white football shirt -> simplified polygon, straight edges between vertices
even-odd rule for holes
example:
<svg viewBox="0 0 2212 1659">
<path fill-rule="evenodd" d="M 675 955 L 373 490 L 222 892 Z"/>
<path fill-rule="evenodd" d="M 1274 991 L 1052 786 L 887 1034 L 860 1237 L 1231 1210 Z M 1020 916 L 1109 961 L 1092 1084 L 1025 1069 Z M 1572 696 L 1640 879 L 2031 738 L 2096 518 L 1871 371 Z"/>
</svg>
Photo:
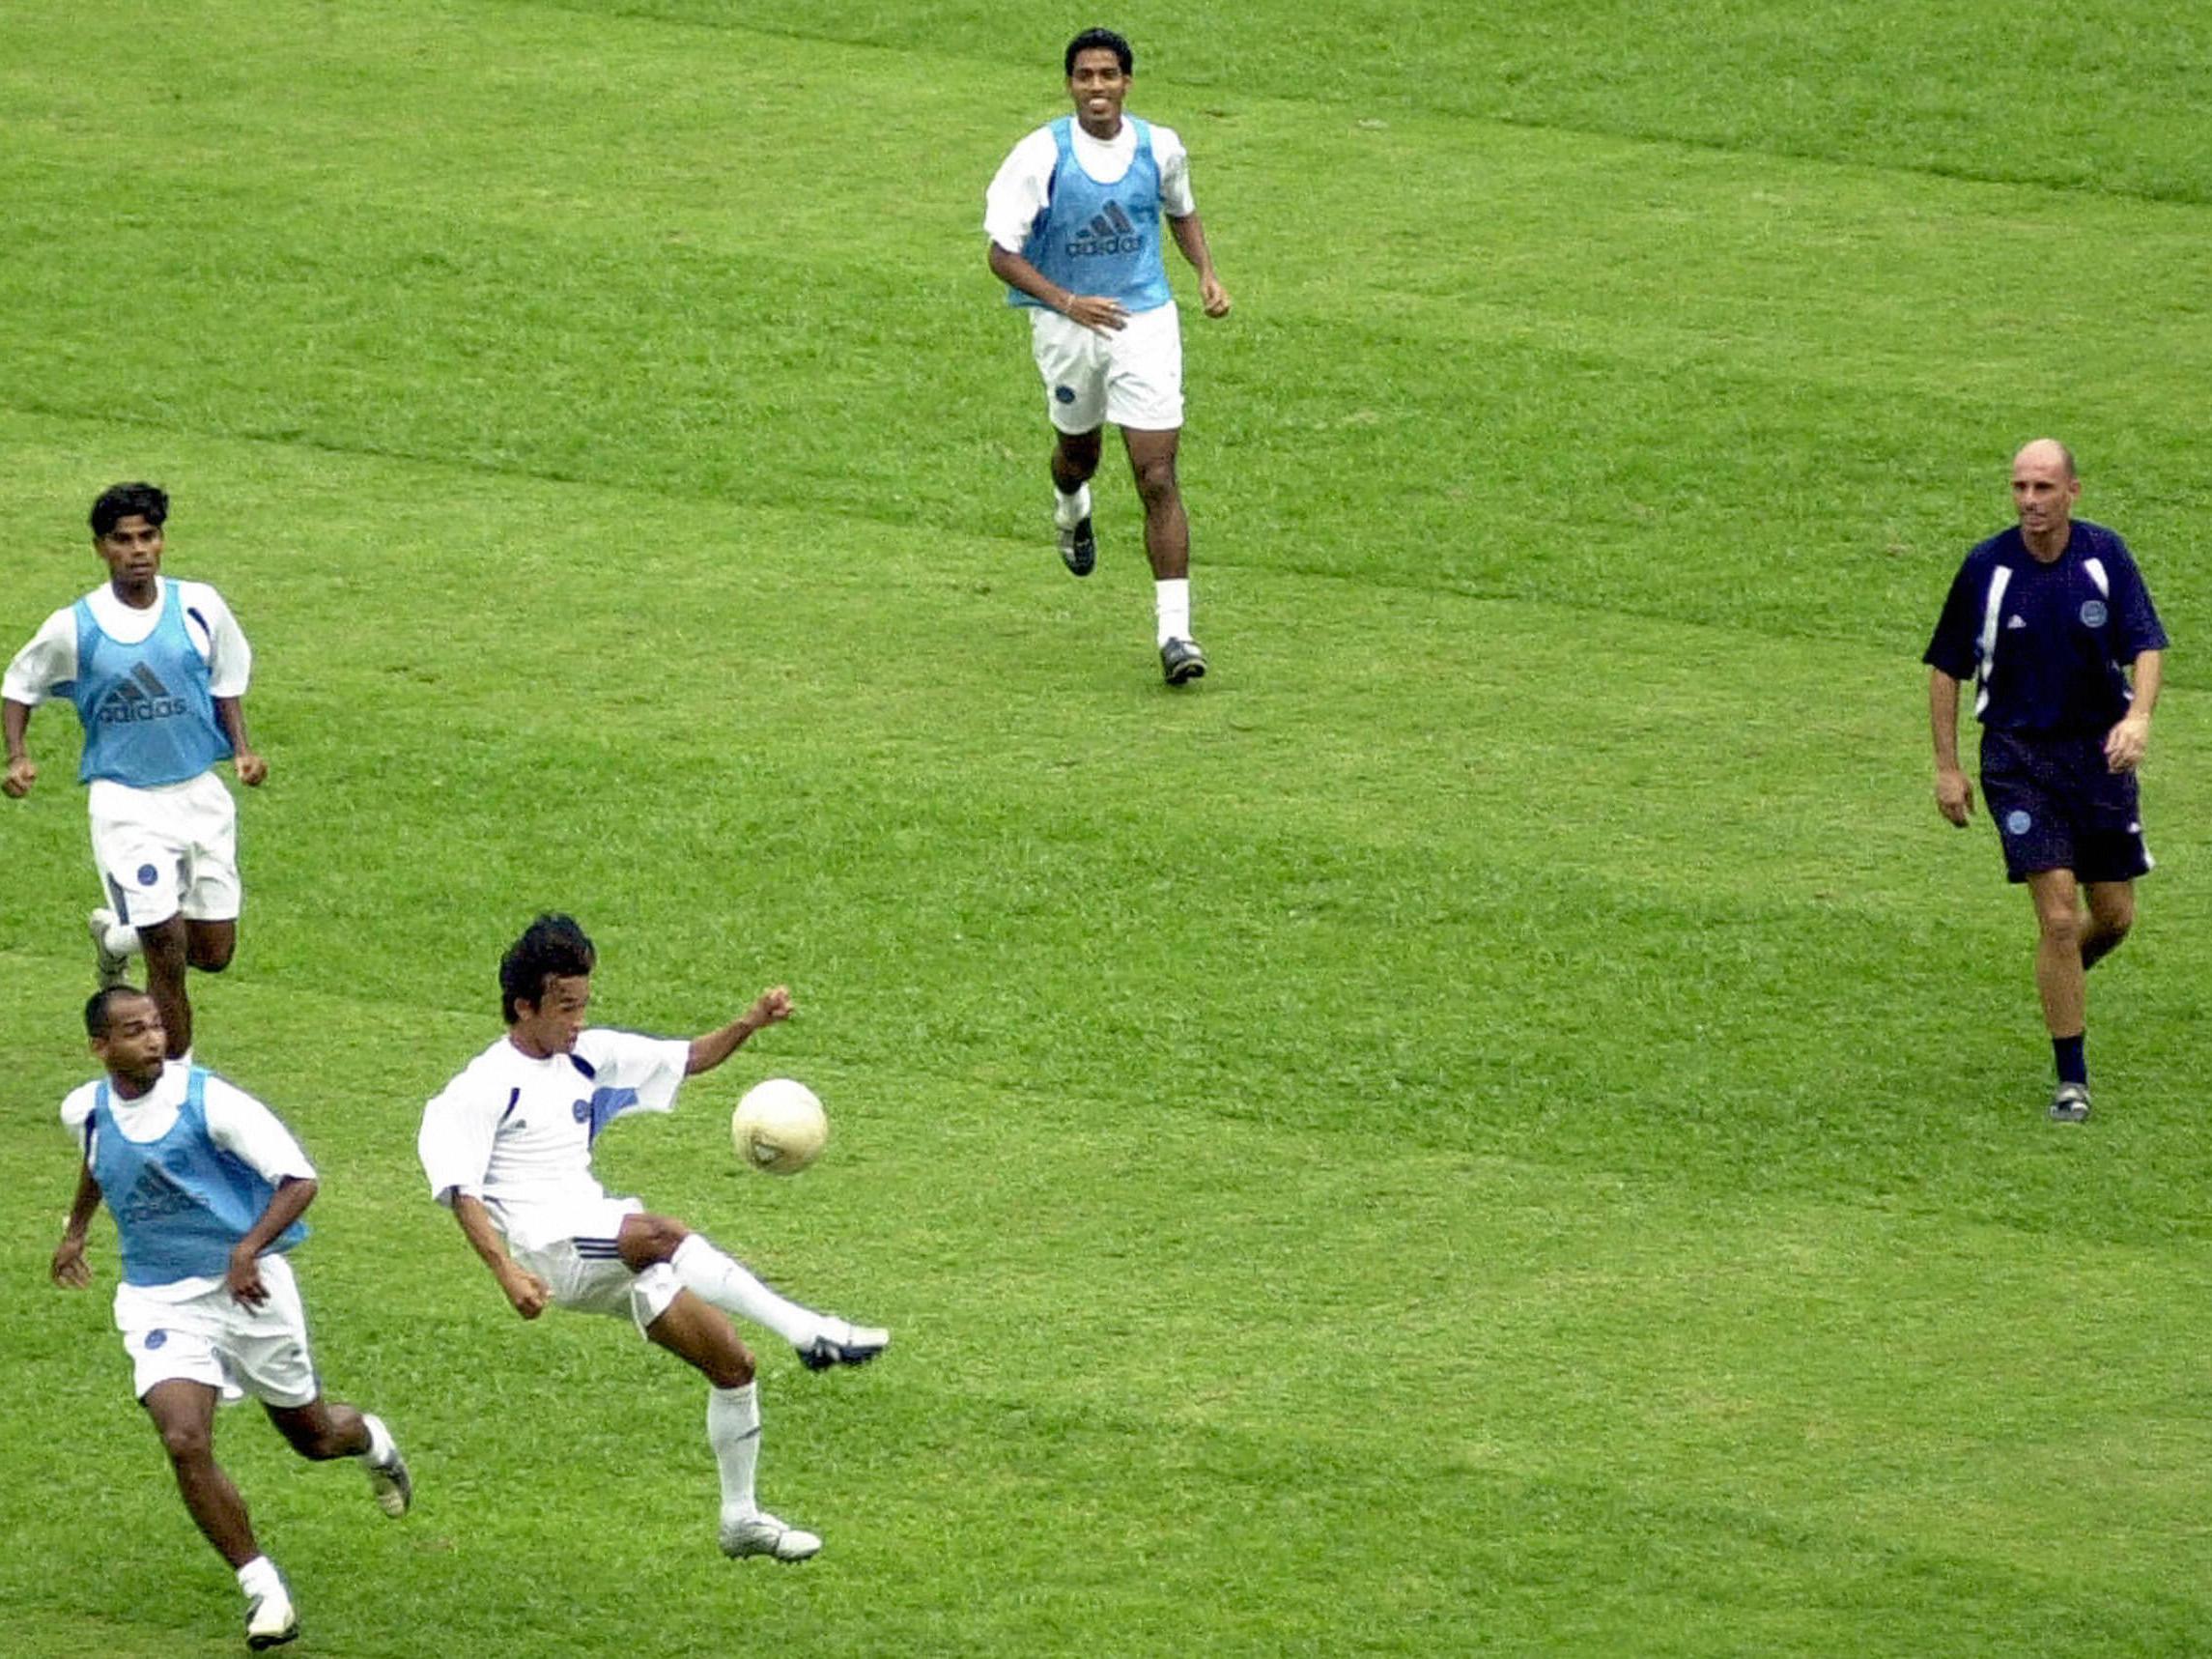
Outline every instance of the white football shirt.
<svg viewBox="0 0 2212 1659">
<path fill-rule="evenodd" d="M 580 1035 L 574 1052 L 533 1060 L 503 1036 L 477 1057 L 425 1106 L 417 1150 L 435 1198 L 449 1207 L 456 1194 L 479 1198 L 512 1244 L 532 1249 L 571 1235 L 574 1210 L 608 1197 L 591 1169 L 591 1144 L 607 1124 L 631 1111 L 670 1111 L 689 1064 L 690 1044 L 608 1028 L 590 1028 Z"/>
</svg>

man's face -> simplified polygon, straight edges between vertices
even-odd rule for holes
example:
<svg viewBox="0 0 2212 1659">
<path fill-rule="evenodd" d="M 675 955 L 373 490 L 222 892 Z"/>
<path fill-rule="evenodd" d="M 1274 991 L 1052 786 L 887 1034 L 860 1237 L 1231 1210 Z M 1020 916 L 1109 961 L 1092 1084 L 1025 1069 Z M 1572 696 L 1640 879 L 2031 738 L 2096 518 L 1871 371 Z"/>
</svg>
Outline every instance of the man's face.
<svg viewBox="0 0 2212 1659">
<path fill-rule="evenodd" d="M 517 1000 L 514 1036 L 522 1045 L 547 1055 L 571 1052 L 586 1022 L 585 1016 L 590 1001 L 590 976 L 554 976 L 546 980 L 544 994 L 538 1003 Z"/>
<path fill-rule="evenodd" d="M 1079 118 L 1086 128 L 1105 135 L 1117 131 L 1132 78 L 1122 72 L 1117 54 L 1111 48 L 1088 47 L 1078 53 L 1066 85 Z"/>
<path fill-rule="evenodd" d="M 90 1040 L 90 1048 L 110 1075 L 142 1092 L 158 1080 L 166 1054 L 166 1034 L 161 1016 L 151 996 L 141 995 L 112 997 L 108 1005 L 109 1027 L 106 1036 Z"/>
<path fill-rule="evenodd" d="M 96 550 L 108 567 L 114 584 L 135 586 L 149 582 L 157 575 L 164 545 L 162 529 L 141 514 L 124 516 L 109 531 L 96 537 Z"/>
<path fill-rule="evenodd" d="M 2080 493 L 2080 479 L 2068 476 L 2063 459 L 2055 453 L 2031 445 L 2015 459 L 2011 479 L 2012 496 L 2023 529 L 2029 534 L 2042 535 L 2063 529 L 2070 521 L 2071 509 Z"/>
</svg>

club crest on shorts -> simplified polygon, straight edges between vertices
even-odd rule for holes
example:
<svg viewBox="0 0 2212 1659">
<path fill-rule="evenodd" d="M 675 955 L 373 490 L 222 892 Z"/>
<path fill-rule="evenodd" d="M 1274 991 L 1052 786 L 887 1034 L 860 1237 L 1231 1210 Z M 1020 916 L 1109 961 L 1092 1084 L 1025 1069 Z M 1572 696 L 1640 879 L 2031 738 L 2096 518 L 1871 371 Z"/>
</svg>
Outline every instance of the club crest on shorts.
<svg viewBox="0 0 2212 1659">
<path fill-rule="evenodd" d="M 2109 613 L 2106 604 L 2100 600 L 2093 599 L 2084 602 L 2080 609 L 2079 615 L 2084 626 L 2092 629 L 2102 628 L 2108 620 Z"/>
<path fill-rule="evenodd" d="M 167 1330 L 157 1328 L 147 1334 L 143 1344 L 146 1349 L 153 1350 L 162 1347 L 167 1339 Z"/>
<path fill-rule="evenodd" d="M 1054 394 L 1057 401 L 1063 405 L 1072 404 L 1076 398 L 1076 392 L 1072 386 L 1065 385 L 1062 385 L 1056 387 Z"/>
<path fill-rule="evenodd" d="M 158 872 L 154 864 L 149 863 L 140 866 L 136 873 L 136 884 L 142 887 L 153 887 L 157 879 Z"/>
<path fill-rule="evenodd" d="M 2031 815 L 2025 810 L 2015 809 L 2006 815 L 2005 828 L 2008 833 L 2016 837 L 2027 834 L 2032 825 Z"/>
</svg>

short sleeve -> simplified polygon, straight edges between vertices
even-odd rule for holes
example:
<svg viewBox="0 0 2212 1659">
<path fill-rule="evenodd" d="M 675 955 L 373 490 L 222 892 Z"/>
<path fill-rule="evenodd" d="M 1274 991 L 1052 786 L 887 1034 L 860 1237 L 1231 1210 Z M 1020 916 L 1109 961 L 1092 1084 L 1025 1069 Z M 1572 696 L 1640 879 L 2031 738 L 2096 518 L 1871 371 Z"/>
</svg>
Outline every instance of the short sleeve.
<svg viewBox="0 0 2212 1659">
<path fill-rule="evenodd" d="M 1922 659 L 1924 663 L 1959 681 L 1971 679 L 1978 666 L 1977 644 L 1979 629 L 1977 574 L 1981 563 L 1971 558 L 1961 567 L 1951 585 L 1935 630 Z"/>
<path fill-rule="evenodd" d="M 94 1139 L 92 1116 L 97 1098 L 98 1082 L 82 1084 L 66 1098 L 60 1109 L 60 1120 L 65 1131 L 71 1135 L 87 1163 L 91 1160 Z"/>
<path fill-rule="evenodd" d="M 1189 175 L 1189 157 L 1187 149 L 1175 131 L 1154 126 L 1153 129 L 1154 155 L 1160 177 L 1161 211 L 1170 218 L 1185 218 L 1197 211 Z"/>
<path fill-rule="evenodd" d="M 267 1105 L 220 1077 L 210 1075 L 204 1088 L 203 1106 L 211 1141 L 242 1160 L 272 1185 L 287 1179 L 315 1180 L 317 1172 L 295 1136 Z"/>
<path fill-rule="evenodd" d="M 582 1033 L 576 1045 L 576 1058 L 587 1068 L 594 1087 L 593 1115 L 600 1126 L 628 1111 L 669 1111 L 686 1075 L 691 1052 L 689 1041 L 661 1039 L 614 1028 L 591 1028 Z"/>
<path fill-rule="evenodd" d="M 230 609 L 213 586 L 194 582 L 180 582 L 180 598 L 185 610 L 187 632 L 206 654 L 210 676 L 210 696 L 231 700 L 244 696 L 249 685 L 252 662 L 251 648 Z"/>
<path fill-rule="evenodd" d="M 449 1205 L 455 1195 L 481 1196 L 493 1151 L 502 1101 L 492 1098 L 475 1065 L 456 1077 L 426 1105 L 418 1135 L 417 1152 L 435 1200 Z"/>
<path fill-rule="evenodd" d="M 76 668 L 76 630 L 72 611 L 66 609 L 53 612 L 36 634 L 12 659 L 0 683 L 0 697 L 35 708 L 75 678 Z"/>
<path fill-rule="evenodd" d="M 986 189 L 984 227 L 991 242 L 1007 252 L 1021 253 L 1039 215 L 1049 202 L 1051 177 L 1057 163 L 1058 151 L 1048 127 L 1030 133 L 1010 152 Z"/>
<path fill-rule="evenodd" d="M 2113 637 L 2119 662 L 2127 664 L 2143 651 L 2166 649 L 2169 642 L 2139 566 L 2124 551 L 2115 562 L 2113 574 L 2113 606 L 2118 626 Z"/>
</svg>

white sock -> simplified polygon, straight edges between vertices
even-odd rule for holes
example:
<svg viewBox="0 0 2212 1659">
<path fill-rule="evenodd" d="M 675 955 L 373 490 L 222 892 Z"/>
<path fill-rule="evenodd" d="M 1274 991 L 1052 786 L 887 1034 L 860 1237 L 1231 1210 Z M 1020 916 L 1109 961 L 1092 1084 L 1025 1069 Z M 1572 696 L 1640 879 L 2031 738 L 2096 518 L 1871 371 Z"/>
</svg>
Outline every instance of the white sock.
<svg viewBox="0 0 2212 1659">
<path fill-rule="evenodd" d="M 1054 516 L 1056 528 L 1071 529 L 1092 514 L 1092 499 L 1089 484 L 1079 485 L 1073 495 L 1061 493 L 1056 484 Z"/>
<path fill-rule="evenodd" d="M 237 1578 L 242 1592 L 250 1599 L 281 1591 L 281 1580 L 274 1564 L 266 1555 L 261 1555 L 237 1569 Z"/>
<path fill-rule="evenodd" d="M 112 956 L 125 957 L 139 954 L 143 948 L 137 928 L 118 922 L 107 926 L 103 930 L 104 949 Z"/>
<path fill-rule="evenodd" d="M 707 1436 L 718 1462 L 722 1490 L 722 1519 L 725 1522 L 746 1519 L 757 1513 L 754 1481 L 761 1423 L 756 1382 L 735 1388 L 710 1387 L 707 1415 Z"/>
<path fill-rule="evenodd" d="M 1190 610 L 1189 580 L 1185 579 L 1157 580 L 1155 599 L 1157 622 L 1157 644 L 1163 647 L 1171 639 L 1190 639 Z"/>
<path fill-rule="evenodd" d="M 808 1348 L 824 1335 L 836 1336 L 837 1323 L 780 1296 L 743 1266 L 714 1246 L 704 1236 L 695 1233 L 688 1236 L 669 1260 L 682 1285 L 719 1308 L 771 1330 L 795 1348 Z"/>
<path fill-rule="evenodd" d="M 363 1413 L 361 1417 L 370 1437 L 370 1445 L 362 1455 L 372 1464 L 381 1468 L 388 1465 L 395 1449 L 394 1443 L 382 1419 L 372 1414 Z"/>
</svg>

